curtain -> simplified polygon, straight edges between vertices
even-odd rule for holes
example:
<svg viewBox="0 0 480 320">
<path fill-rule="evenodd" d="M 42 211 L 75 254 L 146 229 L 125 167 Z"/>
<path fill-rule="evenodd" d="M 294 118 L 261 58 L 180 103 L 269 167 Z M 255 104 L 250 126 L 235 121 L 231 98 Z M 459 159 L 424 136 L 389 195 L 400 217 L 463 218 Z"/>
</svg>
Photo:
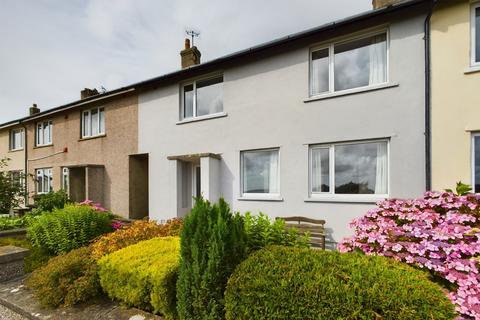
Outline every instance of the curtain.
<svg viewBox="0 0 480 320">
<path fill-rule="evenodd" d="M 386 81 L 386 65 L 387 61 L 386 52 L 386 35 L 379 35 L 372 37 L 372 42 L 369 47 L 370 59 L 370 70 L 369 85 L 382 83 Z"/>
<path fill-rule="evenodd" d="M 387 185 L 388 181 L 387 177 L 388 173 L 387 152 L 387 143 L 377 143 L 377 156 L 376 173 L 375 194 L 387 194 Z"/>
<path fill-rule="evenodd" d="M 322 180 L 322 169 L 321 154 L 321 150 L 323 149 L 313 149 L 312 152 L 312 192 L 321 192 Z"/>
<path fill-rule="evenodd" d="M 279 159 L 278 155 L 278 151 L 272 151 L 271 153 L 270 151 L 269 168 L 269 183 L 268 187 L 269 193 L 279 193 L 279 172 L 278 159 Z"/>
</svg>

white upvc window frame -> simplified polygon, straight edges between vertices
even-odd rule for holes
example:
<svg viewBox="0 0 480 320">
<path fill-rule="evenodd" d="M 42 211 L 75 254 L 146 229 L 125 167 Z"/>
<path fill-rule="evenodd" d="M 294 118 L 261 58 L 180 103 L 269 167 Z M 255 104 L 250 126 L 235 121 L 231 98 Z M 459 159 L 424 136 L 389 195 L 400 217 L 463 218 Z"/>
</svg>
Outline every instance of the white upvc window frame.
<svg viewBox="0 0 480 320">
<path fill-rule="evenodd" d="M 24 141 L 25 137 L 24 130 L 23 128 L 16 128 L 9 131 L 9 150 L 12 151 L 16 151 L 23 150 L 24 148 Z M 17 133 L 20 132 L 20 147 L 16 148 L 14 147 L 15 143 L 15 134 Z"/>
<path fill-rule="evenodd" d="M 361 140 L 344 142 L 321 144 L 312 144 L 308 146 L 308 196 L 306 201 L 320 201 L 333 202 L 337 201 L 342 202 L 374 202 L 388 198 L 390 193 L 390 140 L 383 138 L 381 139 L 377 139 Z M 387 194 L 335 194 L 335 146 L 364 144 L 367 143 L 377 143 L 382 142 L 386 143 L 387 147 Z M 329 180 L 330 192 L 313 192 L 312 177 L 313 170 L 312 155 L 312 150 L 317 149 L 325 149 L 329 148 Z"/>
<path fill-rule="evenodd" d="M 69 179 L 70 175 L 70 171 L 68 167 L 62 167 L 62 173 L 61 178 L 62 184 L 62 188 L 69 196 L 69 189 L 70 183 Z"/>
<path fill-rule="evenodd" d="M 38 146 L 45 146 L 52 145 L 53 141 L 53 121 L 51 120 L 46 120 L 38 122 L 35 125 L 35 145 Z M 50 131 L 49 140 L 45 142 L 45 135 L 44 133 L 45 129 L 45 125 L 46 123 L 49 128 L 49 133 Z"/>
<path fill-rule="evenodd" d="M 281 192 L 281 152 L 280 147 L 275 147 L 271 148 L 254 149 L 244 150 L 240 150 L 240 194 L 239 200 L 261 200 L 282 201 Z M 244 153 L 264 152 L 268 152 L 271 151 L 278 151 L 278 193 L 244 193 Z"/>
<path fill-rule="evenodd" d="M 472 3 L 471 8 L 471 20 L 470 25 L 471 23 L 471 48 L 470 53 L 471 57 L 470 61 L 471 67 L 480 67 L 480 61 L 476 61 L 476 36 L 477 32 L 480 32 L 480 30 L 476 30 L 476 9 L 480 9 L 480 1 Z"/>
<path fill-rule="evenodd" d="M 84 110 L 81 113 L 81 138 L 90 138 L 94 137 L 103 136 L 106 134 L 106 122 L 105 107 L 101 106 L 96 107 Z M 92 111 L 97 111 L 96 115 L 97 119 L 97 134 L 92 134 Z M 103 119 L 103 132 L 102 130 L 101 119 Z M 99 117 L 101 112 L 103 112 L 103 118 Z M 87 122 L 85 122 L 85 115 L 87 115 Z"/>
<path fill-rule="evenodd" d="M 36 190 L 36 194 L 46 194 L 52 191 L 53 191 L 53 172 L 52 168 L 39 168 L 35 170 L 36 183 L 35 184 Z M 39 176 L 46 177 L 48 177 L 48 181 L 47 185 L 48 191 L 44 190 L 45 183 L 43 178 L 42 180 L 42 189 L 43 190 L 39 191 L 39 182 L 38 178 Z"/>
<path fill-rule="evenodd" d="M 224 85 L 224 77 L 223 73 L 217 73 L 210 75 L 206 76 L 196 79 L 185 82 L 181 84 L 180 93 L 181 93 L 180 102 L 180 121 L 186 120 L 203 119 L 213 118 L 218 116 L 225 115 L 225 111 L 223 110 L 219 112 L 214 113 L 205 115 L 197 116 L 197 83 L 200 82 L 214 79 L 222 77 L 222 82 Z M 185 116 L 185 87 L 190 85 L 194 86 L 193 87 L 193 105 L 192 116 L 188 117 Z"/>
<path fill-rule="evenodd" d="M 473 132 L 471 135 L 471 174 L 472 188 L 474 193 L 475 191 L 476 180 L 475 177 L 475 154 L 477 150 L 475 148 L 475 139 L 476 137 L 480 137 L 480 132 Z"/>
<path fill-rule="evenodd" d="M 390 34 L 388 26 L 376 30 L 359 33 L 352 36 L 344 37 L 330 42 L 324 43 L 311 47 L 309 51 L 309 55 L 308 59 L 309 63 L 308 74 L 308 96 L 311 98 L 319 98 L 335 94 L 347 94 L 385 86 L 390 83 Z M 335 46 L 370 37 L 376 36 L 386 34 L 386 77 L 385 82 L 376 84 L 342 90 L 335 91 Z M 328 48 L 329 78 L 329 90 L 321 93 L 315 94 L 312 91 L 311 83 L 313 70 L 312 55 L 314 52 L 323 50 Z"/>
</svg>

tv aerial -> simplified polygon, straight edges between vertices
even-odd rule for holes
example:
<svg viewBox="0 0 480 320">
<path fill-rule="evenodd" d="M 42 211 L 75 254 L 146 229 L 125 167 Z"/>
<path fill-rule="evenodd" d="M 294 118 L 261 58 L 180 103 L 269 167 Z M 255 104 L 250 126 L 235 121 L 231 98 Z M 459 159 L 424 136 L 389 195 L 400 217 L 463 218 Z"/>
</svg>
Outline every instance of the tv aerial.
<svg viewBox="0 0 480 320">
<path fill-rule="evenodd" d="M 200 32 L 196 31 L 192 29 L 188 29 L 185 31 L 187 35 L 191 37 L 192 48 L 194 45 L 194 41 L 195 37 L 197 38 L 200 36 Z"/>
</svg>

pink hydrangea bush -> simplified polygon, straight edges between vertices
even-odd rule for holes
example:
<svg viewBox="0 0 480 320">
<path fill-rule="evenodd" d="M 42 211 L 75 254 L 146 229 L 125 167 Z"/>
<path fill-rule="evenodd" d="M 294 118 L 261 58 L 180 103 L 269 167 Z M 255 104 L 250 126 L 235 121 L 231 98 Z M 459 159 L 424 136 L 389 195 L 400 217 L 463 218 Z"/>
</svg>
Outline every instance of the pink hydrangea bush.
<svg viewBox="0 0 480 320">
<path fill-rule="evenodd" d="M 405 200 L 392 199 L 379 202 L 377 208 L 371 210 L 364 216 L 351 222 L 351 227 L 355 229 L 354 236 L 346 239 L 339 245 L 339 251 L 344 252 L 360 250 L 367 254 L 387 256 L 420 268 L 427 269 L 449 290 L 448 296 L 456 306 L 456 310 L 462 315 L 463 319 L 480 319 L 480 195 L 471 194 L 457 195 L 452 192 L 427 192 L 423 199 Z"/>
</svg>

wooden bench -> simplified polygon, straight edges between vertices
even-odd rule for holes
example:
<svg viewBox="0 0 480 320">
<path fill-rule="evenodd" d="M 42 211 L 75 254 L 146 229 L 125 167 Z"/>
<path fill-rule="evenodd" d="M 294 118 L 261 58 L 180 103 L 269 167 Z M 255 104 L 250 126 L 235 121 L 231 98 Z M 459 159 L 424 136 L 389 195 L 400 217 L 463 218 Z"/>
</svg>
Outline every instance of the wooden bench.
<svg viewBox="0 0 480 320">
<path fill-rule="evenodd" d="M 292 217 L 278 217 L 277 219 L 285 220 L 286 229 L 296 229 L 302 235 L 309 233 L 310 237 L 310 243 L 311 247 L 320 249 L 325 250 L 325 220 L 320 220 L 303 217 L 297 216 Z"/>
</svg>

